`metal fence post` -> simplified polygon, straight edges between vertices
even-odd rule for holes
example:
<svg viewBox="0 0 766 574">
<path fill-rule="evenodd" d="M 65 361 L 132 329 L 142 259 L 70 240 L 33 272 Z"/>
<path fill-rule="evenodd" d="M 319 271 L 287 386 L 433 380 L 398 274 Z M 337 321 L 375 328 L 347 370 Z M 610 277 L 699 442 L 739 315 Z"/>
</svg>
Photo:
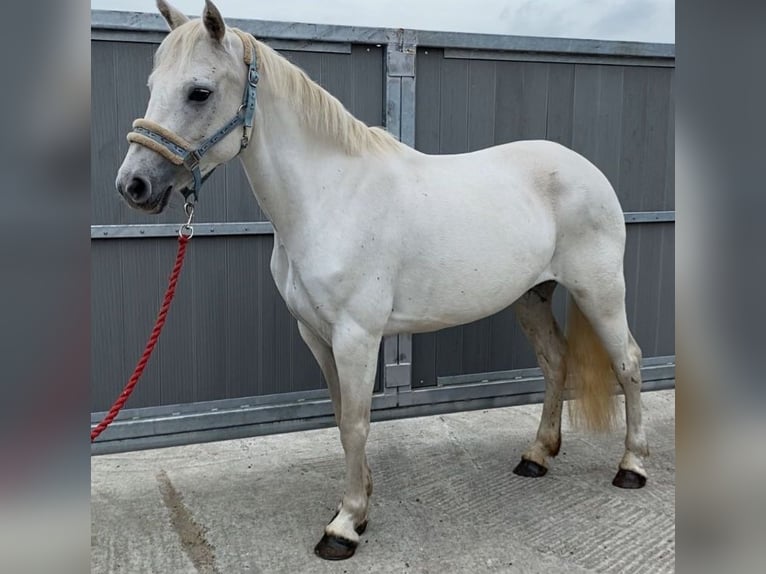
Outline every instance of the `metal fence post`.
<svg viewBox="0 0 766 574">
<path fill-rule="evenodd" d="M 415 31 L 400 29 L 391 31 L 386 48 L 385 69 L 386 73 L 385 114 L 386 129 L 402 142 L 414 148 L 415 142 L 415 66 L 417 39 Z M 411 334 L 396 335 L 384 338 L 384 356 L 385 360 L 384 379 L 384 388 L 391 393 L 411 389 L 412 343 Z"/>
</svg>

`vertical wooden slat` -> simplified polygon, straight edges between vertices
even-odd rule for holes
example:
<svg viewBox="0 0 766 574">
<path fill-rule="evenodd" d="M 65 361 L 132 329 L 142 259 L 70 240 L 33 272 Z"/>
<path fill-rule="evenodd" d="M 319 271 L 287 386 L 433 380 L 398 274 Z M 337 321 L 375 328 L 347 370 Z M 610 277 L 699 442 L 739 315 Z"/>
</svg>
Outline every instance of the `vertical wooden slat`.
<svg viewBox="0 0 766 574">
<path fill-rule="evenodd" d="M 417 334 L 412 337 L 412 384 L 413 388 L 417 388 L 436 385 L 436 337 L 433 333 Z"/>
<path fill-rule="evenodd" d="M 663 247 L 661 260 L 657 275 L 660 280 L 659 300 L 657 305 L 656 326 L 656 338 L 657 342 L 655 350 L 657 355 L 670 355 L 675 354 L 675 261 L 674 223 L 663 224 L 661 241 Z"/>
<path fill-rule="evenodd" d="M 574 64 L 549 64 L 549 77 L 547 97 L 546 139 L 557 142 L 568 147 L 572 145 L 573 106 L 574 88 Z"/>
<path fill-rule="evenodd" d="M 122 155 L 114 140 L 114 135 L 118 130 L 115 111 L 117 86 L 115 70 L 115 50 L 119 48 L 112 43 L 102 42 L 92 42 L 91 61 L 92 78 L 91 103 L 91 218 L 92 223 L 113 222 L 117 220 L 120 204 L 119 197 L 114 187 L 116 168 L 120 163 Z"/>
<path fill-rule="evenodd" d="M 352 65 L 352 73 L 350 84 L 353 94 L 350 111 L 359 119 L 372 126 L 382 126 L 382 120 L 384 81 L 382 71 L 384 49 L 374 46 L 353 46 L 351 55 Z"/>
<path fill-rule="evenodd" d="M 199 244 L 195 242 L 188 247 L 184 266 L 162 336 L 155 353 L 155 358 L 159 372 L 159 383 L 161 394 L 161 404 L 169 404 L 187 402 L 195 399 L 198 367 L 195 357 L 195 342 L 199 326 L 196 320 L 195 311 L 198 305 L 197 286 Z M 172 237 L 161 240 L 137 241 L 137 247 L 148 250 L 152 245 L 157 253 L 157 266 L 153 271 L 153 276 L 145 280 L 160 290 L 164 290 L 177 250 L 177 242 Z M 159 308 L 155 308 L 152 312 L 157 313 Z M 142 337 L 149 336 L 147 331 Z"/>
<path fill-rule="evenodd" d="M 425 153 L 439 153 L 441 104 L 441 83 L 443 50 L 428 49 L 419 51 L 416 67 L 417 78 L 416 103 L 416 148 Z"/>
<path fill-rule="evenodd" d="M 472 151 L 489 147 L 494 144 L 495 108 L 496 87 L 495 62 L 477 60 L 469 63 L 469 77 L 468 96 L 469 100 L 468 117 L 468 150 Z"/>
<path fill-rule="evenodd" d="M 126 334 L 122 322 L 125 293 L 121 267 L 120 249 L 116 242 L 94 242 L 91 249 L 91 405 L 93 411 L 106 410 L 129 377 L 125 357 L 125 344 Z"/>
<path fill-rule="evenodd" d="M 440 153 L 461 153 L 468 150 L 468 62 L 461 60 L 444 60 L 442 64 L 442 77 L 449 78 L 449 82 L 442 82 L 440 124 Z"/>
<path fill-rule="evenodd" d="M 226 393 L 228 397 L 257 395 L 258 369 L 263 345 L 267 343 L 259 336 L 258 327 L 262 310 L 258 303 L 260 296 L 260 286 L 259 275 L 269 275 L 268 267 L 261 267 L 259 253 L 268 253 L 271 243 L 267 237 L 228 237 L 216 241 L 225 243 L 227 280 L 225 297 L 228 303 L 226 311 L 225 324 L 227 335 L 227 342 L 224 354 L 227 365 L 228 376 Z"/>
</svg>

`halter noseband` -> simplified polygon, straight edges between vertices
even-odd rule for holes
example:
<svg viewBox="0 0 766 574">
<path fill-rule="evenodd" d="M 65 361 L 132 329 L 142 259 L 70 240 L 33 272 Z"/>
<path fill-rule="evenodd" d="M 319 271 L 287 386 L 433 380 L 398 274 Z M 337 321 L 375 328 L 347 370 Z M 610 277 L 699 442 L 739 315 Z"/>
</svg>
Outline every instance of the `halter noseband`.
<svg viewBox="0 0 766 574">
<path fill-rule="evenodd" d="M 243 124 L 243 132 L 239 153 L 248 146 L 252 130 L 256 101 L 256 87 L 259 79 L 255 47 L 249 36 L 240 30 L 231 28 L 240 38 L 244 47 L 244 62 L 248 67 L 248 75 L 245 87 L 242 104 L 232 119 L 195 149 L 188 141 L 153 121 L 142 118 L 136 119 L 133 123 L 133 130 L 126 136 L 129 142 L 142 145 L 156 152 L 175 165 L 182 165 L 192 174 L 193 180 L 191 188 L 186 188 L 182 192 L 187 202 L 192 195 L 195 202 L 200 189 L 205 180 L 211 175 L 215 167 L 202 178 L 199 166 L 202 156 L 239 125 Z"/>
</svg>

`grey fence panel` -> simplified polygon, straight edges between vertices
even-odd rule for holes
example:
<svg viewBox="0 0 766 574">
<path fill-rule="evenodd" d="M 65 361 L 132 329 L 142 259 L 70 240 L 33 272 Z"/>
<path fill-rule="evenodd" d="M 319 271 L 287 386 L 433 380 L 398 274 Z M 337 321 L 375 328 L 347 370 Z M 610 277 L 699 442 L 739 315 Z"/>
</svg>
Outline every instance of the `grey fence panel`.
<svg viewBox="0 0 766 574">
<path fill-rule="evenodd" d="M 416 148 L 428 153 L 458 153 L 522 139 L 547 138 L 571 147 L 598 165 L 614 185 L 625 211 L 658 211 L 674 209 L 673 96 L 672 87 L 674 68 L 666 67 L 552 63 L 541 61 L 524 62 L 445 58 L 443 49 L 419 49 L 417 63 L 418 79 L 416 125 Z"/>
<path fill-rule="evenodd" d="M 675 345 L 674 316 L 675 312 L 674 279 L 675 254 L 674 249 L 674 223 L 655 223 L 630 225 L 628 229 L 625 263 L 627 295 L 626 299 L 629 323 L 645 357 L 671 355 L 675 353 Z"/>
<path fill-rule="evenodd" d="M 624 73 L 622 139 L 620 178 L 615 184 L 624 209 L 630 211 L 674 210 L 674 196 L 673 177 L 666 166 L 674 161 L 674 143 L 670 136 L 674 130 L 671 82 L 674 70 L 669 68 L 626 68 Z"/>
<path fill-rule="evenodd" d="M 183 276 L 163 337 L 130 404 L 132 408 L 189 403 L 325 389 L 320 372 L 274 285 L 268 268 L 273 240 L 270 235 L 196 238 L 189 250 Z M 144 345 L 159 306 L 176 245 L 172 239 L 145 238 L 93 242 L 92 411 L 105 410 L 123 386 Z M 143 116 L 149 95 L 146 83 L 160 36 L 146 34 L 147 41 L 92 40 L 92 224 L 99 225 L 178 223 L 181 200 L 174 197 L 168 210 L 158 217 L 141 214 L 128 208 L 114 190 L 114 177 L 128 147 L 125 137 L 134 118 Z M 351 44 L 347 51 L 281 51 L 285 55 L 343 102 L 355 115 L 372 126 L 383 124 L 383 47 Z M 239 164 L 234 162 L 221 168 L 207 181 L 196 216 L 199 222 L 265 221 Z M 382 389 L 382 360 L 375 388 Z"/>
<path fill-rule="evenodd" d="M 297 325 L 277 291 L 269 270 L 273 235 L 195 238 L 189 248 L 180 284 L 161 339 L 139 385 L 131 398 L 131 408 L 196 402 L 325 389 L 319 369 L 297 330 Z M 120 391 L 142 351 L 160 305 L 167 277 L 175 255 L 176 243 L 173 239 L 121 239 L 92 242 L 92 408 L 94 412 L 106 410 Z"/>
<path fill-rule="evenodd" d="M 305 346 L 291 327 L 294 322 L 278 294 L 268 269 L 273 237 L 265 236 L 195 238 L 188 252 L 181 282 L 161 340 L 139 386 L 131 399 L 132 407 L 194 402 L 295 390 L 322 389 L 318 369 Z M 104 410 L 118 393 L 143 347 L 157 312 L 176 247 L 174 239 L 125 239 L 93 242 L 93 313 L 92 317 L 93 389 L 93 410 Z M 279 372 L 293 363 L 313 366 L 312 373 Z"/>
<path fill-rule="evenodd" d="M 427 153 L 459 153 L 519 139 L 546 138 L 573 148 L 595 162 L 614 183 L 629 221 L 625 263 L 629 322 L 644 352 L 647 389 L 672 387 L 674 372 L 674 109 L 674 47 L 666 45 L 500 36 L 234 20 L 230 22 L 273 46 L 341 100 L 354 115 L 370 125 L 380 125 Z M 274 285 L 269 269 L 273 232 L 254 199 L 240 164 L 221 166 L 206 184 L 196 216 L 199 223 L 164 335 L 128 408 L 92 451 L 105 452 L 318 427 L 332 424 L 332 408 L 319 370 Z M 130 211 L 114 190 L 114 177 L 127 149 L 126 135 L 133 119 L 143 114 L 149 94 L 146 85 L 157 43 L 165 36 L 165 25 L 158 16 L 93 10 L 92 17 L 92 407 L 95 422 L 119 392 L 143 348 L 162 296 L 177 244 L 170 233 L 179 222 L 180 197 L 160 218 Z M 541 401 L 544 385 L 531 347 L 509 309 L 480 321 L 435 333 L 389 337 L 379 357 L 373 419 L 384 419 Z M 562 323 L 566 317 L 567 293 L 559 288 L 554 296 L 554 312 Z"/>
<path fill-rule="evenodd" d="M 515 140 L 545 138 L 571 147 L 595 163 L 613 183 L 625 211 L 673 211 L 673 67 L 663 66 L 591 63 L 580 57 L 576 63 L 504 59 L 446 57 L 443 49 L 422 47 L 417 54 L 418 86 L 416 97 L 416 148 L 428 153 L 461 153 Z M 509 309 L 481 321 L 434 333 L 413 336 L 412 388 L 435 386 L 439 377 L 536 367 L 534 354 Z M 673 222 L 665 223 L 629 223 L 625 265 L 629 321 L 646 357 L 674 354 L 673 245 Z M 564 324 L 566 301 L 564 289 L 556 290 L 555 315 Z"/>
<path fill-rule="evenodd" d="M 622 123 L 623 115 L 623 83 L 624 67 L 580 64 L 574 66 L 572 148 L 581 153 L 599 167 L 612 183 L 616 190 L 621 190 L 621 175 L 625 169 L 621 169 L 620 154 L 623 137 Z M 625 211 L 633 210 L 625 194 L 617 191 Z M 626 144 L 643 145 L 644 141 L 638 141 L 626 131 Z M 628 109 L 639 107 L 640 103 L 634 99 Z"/>
</svg>

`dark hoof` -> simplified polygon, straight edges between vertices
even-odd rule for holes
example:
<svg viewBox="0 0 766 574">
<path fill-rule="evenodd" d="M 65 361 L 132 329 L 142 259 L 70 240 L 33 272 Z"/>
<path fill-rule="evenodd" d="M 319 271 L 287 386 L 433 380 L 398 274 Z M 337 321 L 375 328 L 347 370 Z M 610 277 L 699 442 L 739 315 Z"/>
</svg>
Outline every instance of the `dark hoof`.
<svg viewBox="0 0 766 574">
<path fill-rule="evenodd" d="M 644 487 L 647 479 L 643 476 L 633 471 L 623 469 L 619 469 L 618 472 L 612 482 L 614 486 L 625 489 L 638 489 Z"/>
<path fill-rule="evenodd" d="M 321 558 L 327 560 L 344 560 L 353 556 L 358 545 L 358 543 L 341 537 L 331 536 L 325 533 L 320 541 L 314 548 L 314 553 Z M 365 531 L 368 523 L 366 520 L 354 529 L 361 536 Z"/>
<path fill-rule="evenodd" d="M 543 477 L 547 472 L 547 468 L 533 461 L 522 458 L 521 462 L 514 468 L 513 473 L 519 476 L 533 478 Z"/>
<path fill-rule="evenodd" d="M 353 556 L 359 543 L 336 536 L 329 536 L 325 533 L 314 549 L 314 553 L 321 558 L 325 560 L 344 560 Z"/>
</svg>

